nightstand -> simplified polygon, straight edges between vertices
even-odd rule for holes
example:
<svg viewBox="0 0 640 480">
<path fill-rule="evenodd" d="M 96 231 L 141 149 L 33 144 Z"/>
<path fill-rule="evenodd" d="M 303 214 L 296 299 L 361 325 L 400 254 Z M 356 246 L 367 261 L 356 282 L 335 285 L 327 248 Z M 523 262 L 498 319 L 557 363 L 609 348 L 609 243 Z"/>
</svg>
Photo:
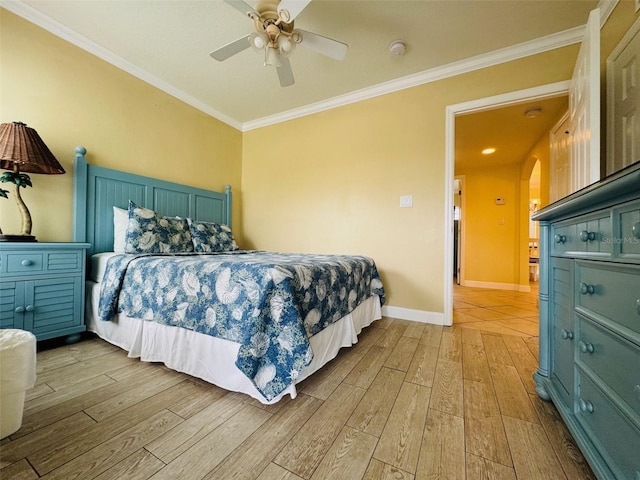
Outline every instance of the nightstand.
<svg viewBox="0 0 640 480">
<path fill-rule="evenodd" d="M 72 342 L 79 340 L 81 332 L 85 331 L 84 315 L 85 297 L 86 252 L 90 245 L 86 243 L 4 242 L 0 242 L 0 328 L 15 328 L 30 331 L 36 335 L 38 341 L 57 337 L 68 336 L 67 341 Z"/>
</svg>

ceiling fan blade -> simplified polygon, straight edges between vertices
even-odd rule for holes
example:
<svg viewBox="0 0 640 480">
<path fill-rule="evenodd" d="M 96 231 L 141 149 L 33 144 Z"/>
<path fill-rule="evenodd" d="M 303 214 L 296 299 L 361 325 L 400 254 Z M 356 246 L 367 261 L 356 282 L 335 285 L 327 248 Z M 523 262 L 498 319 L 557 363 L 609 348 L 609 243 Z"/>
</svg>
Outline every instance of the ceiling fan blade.
<svg viewBox="0 0 640 480">
<path fill-rule="evenodd" d="M 249 39 L 250 35 L 246 35 L 219 48 L 211 52 L 210 51 L 210 56 L 216 60 L 221 61 L 225 60 L 230 57 L 250 47 Z"/>
<path fill-rule="evenodd" d="M 277 8 L 278 15 L 283 22 L 288 23 L 292 22 L 298 15 L 312 0 L 281 0 Z"/>
<path fill-rule="evenodd" d="M 278 76 L 280 83 L 282 87 L 293 85 L 295 82 L 290 64 L 289 59 L 285 57 L 281 57 L 280 60 L 281 65 L 277 69 Z"/>
<path fill-rule="evenodd" d="M 258 12 L 252 7 L 242 0 L 223 0 L 228 4 L 237 10 L 244 15 L 253 18 L 252 16 L 259 17 Z"/>
<path fill-rule="evenodd" d="M 304 30 L 298 29 L 302 36 L 302 40 L 299 45 L 339 61 L 342 61 L 346 56 L 348 48 L 347 44 L 310 32 Z"/>
</svg>

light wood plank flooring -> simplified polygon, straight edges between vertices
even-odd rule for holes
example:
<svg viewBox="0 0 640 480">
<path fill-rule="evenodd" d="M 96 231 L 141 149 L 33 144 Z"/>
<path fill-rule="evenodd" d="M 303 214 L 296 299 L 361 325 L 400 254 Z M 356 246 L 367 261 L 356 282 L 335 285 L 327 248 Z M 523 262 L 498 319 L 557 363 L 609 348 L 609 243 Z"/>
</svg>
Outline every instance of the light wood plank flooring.
<svg viewBox="0 0 640 480">
<path fill-rule="evenodd" d="M 257 479 L 261 480 L 376 479 L 588 479 L 595 478 L 552 405 L 537 398 L 531 376 L 537 363 L 537 291 L 530 294 L 454 287 L 454 327 L 443 327 L 385 318 L 365 330 L 357 346 L 342 350 L 336 359 L 301 385 L 296 400 L 286 399 L 273 406 L 263 406 L 244 395 L 229 392 L 158 365 L 127 358 L 125 352 L 95 338 L 38 352 L 37 385 L 28 392 L 22 429 L 0 443 L 0 479 L 161 479 Z"/>
</svg>

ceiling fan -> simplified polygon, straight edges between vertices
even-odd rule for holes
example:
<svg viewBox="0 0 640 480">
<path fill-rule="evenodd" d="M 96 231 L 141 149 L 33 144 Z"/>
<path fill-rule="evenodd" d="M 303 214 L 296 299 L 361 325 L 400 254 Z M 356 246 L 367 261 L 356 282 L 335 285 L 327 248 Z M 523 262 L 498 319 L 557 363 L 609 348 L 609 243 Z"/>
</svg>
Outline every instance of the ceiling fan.
<svg viewBox="0 0 640 480">
<path fill-rule="evenodd" d="M 295 51 L 296 45 L 300 45 L 311 50 L 340 61 L 345 58 L 348 46 L 341 42 L 307 31 L 294 28 L 294 20 L 312 0 L 259 0 L 255 9 L 242 0 L 225 0 L 225 2 L 252 20 L 256 31 L 244 36 L 209 53 L 215 60 L 222 61 L 250 47 L 264 55 L 264 65 L 275 66 L 277 70 L 280 85 L 284 87 L 294 84 L 294 78 L 288 57 Z"/>
</svg>

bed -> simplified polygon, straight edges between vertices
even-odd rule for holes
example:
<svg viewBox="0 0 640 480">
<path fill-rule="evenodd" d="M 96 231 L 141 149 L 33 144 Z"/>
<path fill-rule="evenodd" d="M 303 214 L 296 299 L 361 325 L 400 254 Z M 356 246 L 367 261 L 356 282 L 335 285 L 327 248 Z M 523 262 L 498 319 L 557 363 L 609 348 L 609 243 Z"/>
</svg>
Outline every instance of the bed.
<svg viewBox="0 0 640 480">
<path fill-rule="evenodd" d="M 222 192 L 210 191 L 88 164 L 84 147 L 76 147 L 74 193 L 74 241 L 89 243 L 86 313 L 87 329 L 105 340 L 126 350 L 129 356 L 151 362 L 161 362 L 170 368 L 202 379 L 227 390 L 245 393 L 265 404 L 276 403 L 287 395 L 296 398 L 296 385 L 334 358 L 341 348 L 353 345 L 362 330 L 381 317 L 384 291 L 374 260 L 365 256 L 294 254 L 239 249 L 232 234 L 232 197 L 230 185 Z"/>
</svg>

